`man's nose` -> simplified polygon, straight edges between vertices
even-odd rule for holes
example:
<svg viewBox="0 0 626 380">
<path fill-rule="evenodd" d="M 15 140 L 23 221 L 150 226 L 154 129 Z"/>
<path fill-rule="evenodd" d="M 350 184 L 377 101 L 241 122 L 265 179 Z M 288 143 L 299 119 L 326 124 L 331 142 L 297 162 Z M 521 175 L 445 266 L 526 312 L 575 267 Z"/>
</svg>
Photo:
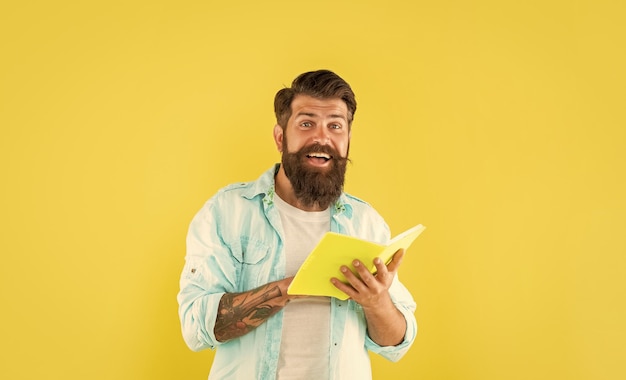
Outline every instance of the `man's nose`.
<svg viewBox="0 0 626 380">
<path fill-rule="evenodd" d="M 314 137 L 314 141 L 322 145 L 326 145 L 330 142 L 330 137 L 327 128 L 323 126 L 320 126 L 316 129 Z"/>
</svg>

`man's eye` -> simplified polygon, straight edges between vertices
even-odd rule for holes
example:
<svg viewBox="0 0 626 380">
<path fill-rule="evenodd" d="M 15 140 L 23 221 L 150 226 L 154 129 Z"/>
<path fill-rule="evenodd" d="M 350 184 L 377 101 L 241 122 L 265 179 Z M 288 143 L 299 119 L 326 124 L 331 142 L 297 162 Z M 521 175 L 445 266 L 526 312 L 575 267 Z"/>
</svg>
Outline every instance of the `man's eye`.
<svg viewBox="0 0 626 380">
<path fill-rule="evenodd" d="M 340 129 L 343 127 L 339 124 L 331 124 L 330 127 L 332 129 Z"/>
<path fill-rule="evenodd" d="M 310 127 L 313 125 L 309 122 L 304 122 L 300 124 L 302 125 L 300 126 L 305 127 Z"/>
</svg>

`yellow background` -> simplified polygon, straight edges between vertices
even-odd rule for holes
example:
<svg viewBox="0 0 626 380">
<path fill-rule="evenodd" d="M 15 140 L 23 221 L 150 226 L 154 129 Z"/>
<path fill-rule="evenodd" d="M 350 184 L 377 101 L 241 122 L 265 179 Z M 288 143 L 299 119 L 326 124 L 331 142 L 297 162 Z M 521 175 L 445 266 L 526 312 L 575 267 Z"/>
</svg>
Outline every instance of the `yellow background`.
<svg viewBox="0 0 626 380">
<path fill-rule="evenodd" d="M 272 144 L 273 94 L 303 71 L 325 67 L 336 71 L 352 84 L 358 99 L 346 190 L 371 202 L 386 218 L 394 234 L 419 222 L 429 227 L 409 251 L 400 276 L 417 299 L 418 339 L 409 354 L 397 365 L 374 357 L 374 372 L 377 379 L 626 379 L 626 282 L 626 145 L 625 4 L 619 0 L 527 1 L 240 1 L 5 1 L 0 7 L 0 213 L 1 379 L 206 379 L 213 353 L 191 353 L 180 336 L 175 300 L 184 254 L 184 239 L 190 218 L 217 189 L 231 182 L 254 179 L 280 157 Z"/>
</svg>

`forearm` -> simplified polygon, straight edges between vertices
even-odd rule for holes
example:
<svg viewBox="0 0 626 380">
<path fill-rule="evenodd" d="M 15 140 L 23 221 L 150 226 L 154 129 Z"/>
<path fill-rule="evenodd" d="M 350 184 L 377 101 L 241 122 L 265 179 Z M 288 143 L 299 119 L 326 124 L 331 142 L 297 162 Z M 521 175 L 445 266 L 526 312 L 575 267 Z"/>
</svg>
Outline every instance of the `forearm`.
<svg viewBox="0 0 626 380">
<path fill-rule="evenodd" d="M 241 293 L 227 293 L 223 295 L 220 301 L 214 331 L 215 336 L 218 341 L 222 342 L 245 335 L 260 325 L 283 308 L 290 299 L 286 292 L 287 284 L 284 280 L 270 283 L 249 291 Z"/>
<path fill-rule="evenodd" d="M 406 321 L 403 315 L 396 307 L 391 300 L 391 298 L 389 298 L 379 307 L 367 308 L 363 308 L 367 324 L 368 334 L 371 339 L 377 344 L 381 346 L 394 346 L 400 344 L 404 339 L 406 331 Z"/>
</svg>

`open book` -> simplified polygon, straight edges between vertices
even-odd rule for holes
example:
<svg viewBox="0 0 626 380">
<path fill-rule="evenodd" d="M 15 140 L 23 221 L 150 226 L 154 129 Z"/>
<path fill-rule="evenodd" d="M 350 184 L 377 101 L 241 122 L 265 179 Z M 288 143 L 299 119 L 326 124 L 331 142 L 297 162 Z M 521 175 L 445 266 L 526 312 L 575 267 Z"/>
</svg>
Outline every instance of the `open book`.
<svg viewBox="0 0 626 380">
<path fill-rule="evenodd" d="M 352 269 L 351 263 L 354 259 L 358 259 L 369 267 L 370 272 L 374 274 L 376 270 L 373 260 L 378 256 L 386 265 L 390 262 L 394 254 L 400 249 L 407 249 L 425 228 L 420 223 L 396 236 L 385 246 L 358 238 L 331 232 L 327 232 L 300 267 L 288 289 L 288 295 L 310 295 L 335 297 L 342 300 L 348 299 L 347 295 L 338 289 L 330 282 L 330 278 L 334 277 L 346 283 L 346 279 L 340 271 L 340 266 L 345 265 Z"/>
</svg>

